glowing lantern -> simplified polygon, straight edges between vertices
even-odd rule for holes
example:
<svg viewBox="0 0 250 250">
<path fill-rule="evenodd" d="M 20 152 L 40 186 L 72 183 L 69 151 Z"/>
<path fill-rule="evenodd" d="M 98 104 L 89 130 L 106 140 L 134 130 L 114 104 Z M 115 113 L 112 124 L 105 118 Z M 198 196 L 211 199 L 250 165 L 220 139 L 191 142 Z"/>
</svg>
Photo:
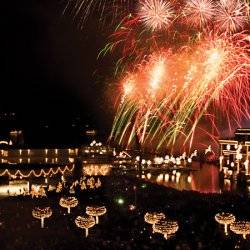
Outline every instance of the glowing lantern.
<svg viewBox="0 0 250 250">
<path fill-rule="evenodd" d="M 33 217 L 41 220 L 41 228 L 44 228 L 44 220 L 45 218 L 49 218 L 52 214 L 52 211 L 50 207 L 42 208 L 37 207 L 33 209 L 32 212 Z"/>
<path fill-rule="evenodd" d="M 88 232 L 89 228 L 93 227 L 95 224 L 95 219 L 91 216 L 78 216 L 75 220 L 75 224 L 80 228 L 85 229 L 85 234 L 86 238 L 88 236 Z"/>
<path fill-rule="evenodd" d="M 62 197 L 59 202 L 60 206 L 61 206 L 68 209 L 68 215 L 70 212 L 70 208 L 72 207 L 76 207 L 78 204 L 78 200 L 74 197 Z"/>
</svg>

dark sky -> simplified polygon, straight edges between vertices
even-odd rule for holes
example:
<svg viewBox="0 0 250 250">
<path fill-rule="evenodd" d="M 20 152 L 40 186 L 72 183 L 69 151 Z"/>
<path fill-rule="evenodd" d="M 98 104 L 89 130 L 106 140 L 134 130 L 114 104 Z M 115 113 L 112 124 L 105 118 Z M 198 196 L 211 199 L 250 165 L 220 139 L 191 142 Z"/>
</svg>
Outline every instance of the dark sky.
<svg viewBox="0 0 250 250">
<path fill-rule="evenodd" d="M 2 72 L 0 107 L 0 111 L 16 111 L 27 125 L 35 121 L 46 120 L 52 123 L 67 123 L 74 116 L 80 116 L 83 122 L 89 122 L 108 131 L 112 119 L 111 112 L 108 111 L 108 105 L 105 101 L 106 97 L 104 95 L 105 83 L 103 80 L 105 76 L 104 69 L 100 75 L 98 71 L 103 62 L 97 61 L 96 57 L 99 50 L 105 43 L 105 35 L 99 30 L 94 18 L 90 19 L 83 31 L 77 29 L 71 18 L 62 14 L 65 5 L 65 1 L 59 0 L 35 0 L 17 1 L 13 0 L 1 4 L 3 21 L 1 27 L 1 45 L 3 65 Z"/>
</svg>

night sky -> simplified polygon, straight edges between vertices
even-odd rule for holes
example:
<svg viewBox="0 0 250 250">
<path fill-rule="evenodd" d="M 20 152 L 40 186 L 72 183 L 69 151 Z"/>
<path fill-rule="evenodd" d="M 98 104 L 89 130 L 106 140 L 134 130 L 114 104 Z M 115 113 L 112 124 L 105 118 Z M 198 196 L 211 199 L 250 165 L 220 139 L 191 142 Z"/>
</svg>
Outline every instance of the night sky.
<svg viewBox="0 0 250 250">
<path fill-rule="evenodd" d="M 26 1 L 6 1 L 2 6 L 2 12 L 3 20 L 2 25 L 1 46 L 3 63 L 2 72 L 0 107 L 0 112 L 12 111 L 16 112 L 23 126 L 28 128 L 42 123 L 60 127 L 70 124 L 76 117 L 83 124 L 91 124 L 91 126 L 101 128 L 108 134 L 112 121 L 112 113 L 106 100 L 105 92 L 106 84 L 105 80 L 110 72 L 105 72 L 103 64 L 107 66 L 112 59 L 105 59 L 106 62 L 96 59 L 98 52 L 104 45 L 106 37 L 98 27 L 98 23 L 93 16 L 86 24 L 84 30 L 79 30 L 73 22 L 70 16 L 62 14 L 65 6 L 65 1 L 53 0 L 34 1 L 28 0 Z"/>
</svg>

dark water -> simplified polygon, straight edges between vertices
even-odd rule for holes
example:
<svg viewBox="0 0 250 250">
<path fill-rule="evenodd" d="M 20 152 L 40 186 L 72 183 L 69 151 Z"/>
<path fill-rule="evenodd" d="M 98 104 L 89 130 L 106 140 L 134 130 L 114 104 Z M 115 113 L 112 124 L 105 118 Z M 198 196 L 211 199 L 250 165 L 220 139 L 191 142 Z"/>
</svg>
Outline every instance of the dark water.
<svg viewBox="0 0 250 250">
<path fill-rule="evenodd" d="M 178 190 L 188 190 L 197 191 L 203 193 L 219 193 L 224 190 L 231 190 L 232 188 L 231 182 L 226 185 L 221 185 L 224 183 L 220 183 L 219 174 L 219 170 L 217 166 L 209 164 L 204 164 L 200 165 L 199 163 L 193 163 L 192 170 L 187 169 L 183 169 L 171 171 L 146 171 L 144 177 L 145 179 L 163 186 L 174 188 Z"/>
</svg>

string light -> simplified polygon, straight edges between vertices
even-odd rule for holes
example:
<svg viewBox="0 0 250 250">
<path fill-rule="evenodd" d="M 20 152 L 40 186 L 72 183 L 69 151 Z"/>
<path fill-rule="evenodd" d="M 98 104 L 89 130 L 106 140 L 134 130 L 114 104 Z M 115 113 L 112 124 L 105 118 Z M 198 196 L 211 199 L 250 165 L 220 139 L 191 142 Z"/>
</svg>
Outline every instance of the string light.
<svg viewBox="0 0 250 250">
<path fill-rule="evenodd" d="M 97 176 L 98 175 L 106 176 L 110 171 L 111 167 L 110 165 L 104 165 L 90 164 L 92 165 L 88 165 L 83 167 L 83 171 L 85 175 L 93 176 L 93 175 Z"/>
<path fill-rule="evenodd" d="M 33 175 L 33 176 L 38 177 L 49 175 L 55 175 L 59 173 L 63 174 L 67 171 L 68 171 L 72 172 L 74 168 L 74 164 L 71 168 L 67 166 L 63 168 L 59 167 L 57 167 L 55 171 L 53 168 L 49 168 L 49 170 L 47 171 L 44 169 L 40 169 L 38 173 L 34 170 L 33 169 L 27 174 L 22 173 L 21 170 L 16 170 L 13 174 L 10 170 L 6 169 L 2 172 L 1 171 L 0 176 L 9 175 L 7 176 L 17 178 L 15 177 L 19 176 L 23 178 L 28 178 Z"/>
<path fill-rule="evenodd" d="M 147 223 L 155 225 L 154 224 L 156 223 L 160 220 L 165 219 L 165 214 L 163 213 L 151 212 L 147 212 L 144 216 L 144 221 Z"/>
<path fill-rule="evenodd" d="M 62 190 L 63 186 L 61 182 L 59 182 L 56 188 L 56 193 L 60 193 Z"/>
</svg>

